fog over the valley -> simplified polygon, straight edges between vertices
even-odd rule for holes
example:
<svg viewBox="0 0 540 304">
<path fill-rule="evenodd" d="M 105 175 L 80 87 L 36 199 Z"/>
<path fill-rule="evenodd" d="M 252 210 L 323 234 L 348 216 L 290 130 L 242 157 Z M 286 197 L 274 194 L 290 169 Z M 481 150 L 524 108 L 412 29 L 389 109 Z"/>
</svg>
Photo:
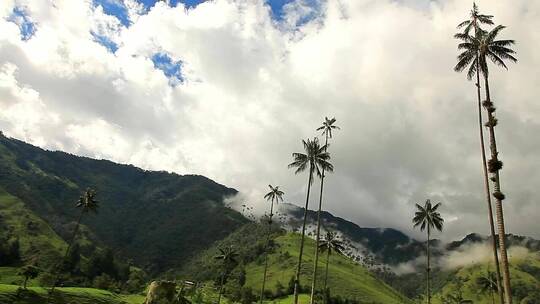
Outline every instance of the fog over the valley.
<svg viewBox="0 0 540 304">
<path fill-rule="evenodd" d="M 423 203 L 427 197 L 444 204 L 440 209 L 446 221 L 443 239 L 455 239 L 471 232 L 489 233 L 482 183 L 474 84 L 452 70 L 458 53 L 453 35 L 459 22 L 468 17 L 471 0 L 426 1 L 415 0 L 296 0 L 283 7 L 283 16 L 276 16 L 262 0 L 213 0 L 188 9 L 181 5 L 169 7 L 163 1 L 148 9 L 133 0 L 109 0 L 124 8 L 127 20 L 123 22 L 91 1 L 1 0 L 0 11 L 0 128 L 5 134 L 45 148 L 136 165 L 146 169 L 174 171 L 180 174 L 200 174 L 241 191 L 244 198 L 258 210 L 268 204 L 262 199 L 268 184 L 280 185 L 288 203 L 304 204 L 307 174 L 295 175 L 286 166 L 292 161 L 291 153 L 302 151 L 301 139 L 313 137 L 325 116 L 336 117 L 341 130 L 335 132 L 330 148 L 336 173 L 326 175 L 325 206 L 328 211 L 366 227 L 394 227 L 421 239 L 424 233 L 413 231 L 411 221 L 415 202 Z M 516 0 L 484 1 L 477 1 L 482 12 L 495 15 L 495 22 L 509 26 L 500 34 L 503 39 L 515 39 L 519 62 L 507 71 L 492 68 L 490 84 L 500 123 L 496 130 L 500 156 L 505 165 L 501 173 L 501 183 L 507 199 L 504 206 L 508 232 L 540 238 L 538 190 L 540 183 L 540 105 L 538 101 L 540 60 L 540 1 Z M 319 188 L 316 181 L 311 208 L 315 208 Z M 35 33 L 28 33 L 28 24 L 35 26 Z"/>
</svg>

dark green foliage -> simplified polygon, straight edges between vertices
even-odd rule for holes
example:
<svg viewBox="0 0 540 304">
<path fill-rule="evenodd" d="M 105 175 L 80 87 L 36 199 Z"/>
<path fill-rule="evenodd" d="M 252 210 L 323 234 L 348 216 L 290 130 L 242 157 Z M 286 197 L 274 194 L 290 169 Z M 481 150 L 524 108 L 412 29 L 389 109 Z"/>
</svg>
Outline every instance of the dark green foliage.
<svg viewBox="0 0 540 304">
<path fill-rule="evenodd" d="M 6 266 L 17 265 L 20 261 L 21 257 L 20 256 L 20 247 L 18 239 L 14 239 L 8 240 L 0 238 L 0 266 Z"/>
<path fill-rule="evenodd" d="M 150 172 L 132 166 L 115 164 L 109 161 L 79 157 L 65 153 L 46 151 L 14 139 L 0 137 L 0 187 L 22 200 L 29 209 L 46 221 L 61 236 L 67 241 L 71 236 L 73 224 L 79 215 L 77 210 L 72 207 L 82 191 L 87 187 L 98 189 L 101 204 L 98 216 L 84 218 L 78 239 L 83 238 L 99 246 L 103 245 L 113 248 L 121 257 L 133 259 L 135 263 L 154 273 L 180 266 L 216 241 L 223 238 L 248 221 L 242 215 L 224 206 L 222 202 L 224 197 L 234 195 L 236 191 L 218 184 L 204 177 L 191 175 L 182 176 L 165 172 Z M 89 249 L 87 241 L 81 251 L 83 255 L 88 254 Z"/>
</svg>

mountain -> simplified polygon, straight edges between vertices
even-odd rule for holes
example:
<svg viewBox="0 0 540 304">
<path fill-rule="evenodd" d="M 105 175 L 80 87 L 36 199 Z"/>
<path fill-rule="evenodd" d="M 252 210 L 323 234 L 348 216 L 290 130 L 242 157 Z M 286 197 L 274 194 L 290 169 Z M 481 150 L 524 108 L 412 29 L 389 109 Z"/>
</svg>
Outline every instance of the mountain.
<svg viewBox="0 0 540 304">
<path fill-rule="evenodd" d="M 321 221 L 323 229 L 328 229 L 337 231 L 342 237 L 350 243 L 350 255 L 360 257 L 372 256 L 380 262 L 387 264 L 397 264 L 411 260 L 419 256 L 424 250 L 425 244 L 409 237 L 400 231 L 390 228 L 369 228 L 361 227 L 355 223 L 333 215 L 329 212 L 323 211 L 321 214 Z M 301 229 L 305 209 L 291 204 L 281 204 L 280 211 L 285 215 L 281 217 L 282 223 L 291 230 L 296 231 Z M 317 212 L 312 210 L 308 210 L 308 220 L 307 231 L 308 235 L 314 235 L 317 221 Z"/>
<path fill-rule="evenodd" d="M 158 273 L 171 267 L 179 267 L 187 260 L 249 221 L 240 214 L 224 206 L 222 198 L 236 194 L 236 190 L 223 186 L 203 176 L 191 175 L 180 175 L 164 172 L 147 171 L 128 165 L 121 165 L 108 161 L 76 156 L 62 152 L 47 151 L 20 141 L 0 135 L 0 192 L 3 205 L 8 200 L 18 201 L 14 206 L 20 210 L 9 214 L 1 213 L 0 225 L 8 228 L 4 238 L 15 239 L 24 239 L 27 231 L 17 226 L 33 222 L 46 230 L 50 229 L 64 240 L 68 240 L 79 211 L 73 208 L 82 191 L 89 187 L 97 190 L 97 198 L 100 203 L 99 213 L 95 215 L 89 214 L 83 220 L 82 237 L 86 239 L 81 249 L 82 253 L 93 251 L 94 247 L 103 245 L 112 248 L 117 254 L 154 273 Z"/>
</svg>

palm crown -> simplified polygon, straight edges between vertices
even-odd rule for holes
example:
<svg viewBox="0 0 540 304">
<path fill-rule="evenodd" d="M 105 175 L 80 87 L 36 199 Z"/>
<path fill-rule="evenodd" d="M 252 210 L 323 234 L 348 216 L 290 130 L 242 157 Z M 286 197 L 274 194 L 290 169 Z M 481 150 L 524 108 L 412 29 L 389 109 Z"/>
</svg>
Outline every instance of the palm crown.
<svg viewBox="0 0 540 304">
<path fill-rule="evenodd" d="M 238 255 L 238 253 L 234 250 L 233 246 L 228 246 L 223 248 L 219 248 L 219 254 L 214 257 L 215 259 L 223 261 L 223 264 L 228 265 L 234 264 L 237 262 L 236 259 Z"/>
<path fill-rule="evenodd" d="M 96 213 L 98 208 L 99 208 L 99 203 L 96 199 L 95 201 L 96 191 L 92 189 L 87 189 L 79 199 L 77 202 L 76 207 L 79 208 L 83 208 L 83 212 L 86 212 L 91 211 L 95 213 Z"/>
<path fill-rule="evenodd" d="M 315 130 L 320 131 L 322 130 L 322 135 L 328 136 L 328 138 L 332 138 L 332 130 L 337 130 L 341 129 L 337 126 L 332 124 L 336 123 L 336 119 L 335 118 L 329 119 L 326 117 L 325 116 L 325 120 L 320 127 Z"/>
<path fill-rule="evenodd" d="M 276 202 L 283 201 L 282 195 L 283 197 L 284 193 L 284 192 L 280 190 L 279 191 L 279 186 L 273 187 L 272 185 L 268 185 L 270 189 L 270 191 L 266 194 L 264 196 L 265 199 L 272 202 L 275 200 Z"/>
<path fill-rule="evenodd" d="M 333 165 L 329 162 L 330 158 L 330 154 L 326 150 L 327 145 L 321 146 L 317 138 L 312 139 L 314 140 L 302 140 L 305 152 L 306 153 L 293 153 L 293 162 L 287 166 L 290 168 L 296 168 L 295 174 L 301 173 L 307 169 L 309 165 L 310 170 L 309 174 L 316 172 L 319 177 L 322 176 L 322 170 L 329 172 L 333 172 Z"/>
<path fill-rule="evenodd" d="M 493 25 L 493 21 L 492 20 L 493 16 L 492 15 L 488 15 L 480 14 L 480 13 L 476 4 L 477 3 L 473 3 L 473 8 L 470 13 L 470 19 L 462 22 L 456 27 L 459 28 L 457 29 L 462 28 L 464 29 L 463 33 L 467 35 L 469 34 L 470 30 L 474 28 L 475 29 L 477 34 L 483 30 L 479 27 L 479 23 L 482 24 Z"/>
<path fill-rule="evenodd" d="M 324 239 L 320 241 L 320 243 L 318 247 L 320 251 L 324 251 L 328 250 L 330 254 L 332 252 L 341 253 L 345 250 L 344 243 L 338 237 L 336 233 L 329 231 L 328 231 L 325 238 Z"/>
<path fill-rule="evenodd" d="M 431 228 L 435 228 L 440 231 L 442 231 L 444 220 L 440 214 L 437 210 L 442 203 L 438 203 L 433 206 L 428 198 L 424 206 L 416 204 L 417 210 L 413 219 L 414 227 L 420 226 L 421 232 L 427 227 Z"/>
<path fill-rule="evenodd" d="M 488 32 L 483 31 L 474 37 L 466 33 L 461 33 L 455 34 L 455 38 L 463 41 L 458 45 L 458 49 L 464 51 L 457 56 L 458 62 L 454 68 L 455 72 L 461 72 L 469 66 L 467 76 L 470 80 L 477 72 L 477 59 L 481 74 L 488 75 L 489 73 L 487 62 L 488 59 L 497 65 L 508 69 L 504 61 L 509 60 L 513 62 L 517 62 L 517 59 L 512 55 L 516 52 L 509 47 L 515 44 L 515 40 L 496 40 L 497 36 L 506 26 L 499 25 Z"/>
</svg>

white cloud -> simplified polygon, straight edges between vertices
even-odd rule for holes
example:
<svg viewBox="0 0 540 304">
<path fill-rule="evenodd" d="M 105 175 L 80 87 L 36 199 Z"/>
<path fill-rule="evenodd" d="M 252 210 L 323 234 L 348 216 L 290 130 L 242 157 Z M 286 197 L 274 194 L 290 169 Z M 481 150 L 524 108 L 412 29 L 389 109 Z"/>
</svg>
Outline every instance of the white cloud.
<svg viewBox="0 0 540 304">
<path fill-rule="evenodd" d="M 268 7 L 259 0 L 211 0 L 187 11 L 181 4 L 173 9 L 160 2 L 142 16 L 142 8 L 132 0 L 126 2 L 133 25 L 127 28 L 86 1 L 56 1 L 54 6 L 44 1 L 1 1 L 0 12 L 0 65 L 2 69 L 0 88 L 1 127 L 5 133 L 45 147 L 123 162 L 153 169 L 202 174 L 244 192 L 255 205 L 266 206 L 261 197 L 268 183 L 282 185 L 288 201 L 303 204 L 306 178 L 286 169 L 291 152 L 301 149 L 300 139 L 315 136 L 314 130 L 325 116 L 335 116 L 343 130 L 336 133 L 331 147 L 337 172 L 327 177 L 326 209 L 363 226 L 390 226 L 410 232 L 413 203 L 429 198 L 443 202 L 442 215 L 451 218 L 442 237 L 451 238 L 473 231 L 487 234 L 478 144 L 473 84 L 452 71 L 456 56 L 455 25 L 468 15 L 470 1 L 456 0 L 420 5 L 415 1 L 331 0 L 322 3 L 316 19 L 296 29 L 288 26 L 311 12 L 302 0 L 287 7 L 283 24 L 271 19 Z M 492 72 L 492 87 L 500 121 L 497 131 L 504 168 L 502 172 L 508 231 L 539 237 L 540 228 L 532 215 L 540 212 L 534 195 L 539 182 L 540 146 L 534 139 L 540 128 L 540 106 L 535 99 L 540 83 L 538 76 L 540 35 L 530 29 L 540 25 L 535 12 L 540 11 L 540 2 L 506 1 L 479 3 L 481 9 L 496 16 L 496 21 L 510 26 L 502 36 L 516 38 L 519 63 L 506 72 Z M 173 88 L 161 71 L 155 69 L 149 57 L 162 51 L 183 62 L 184 82 Z M 15 5 L 26 5 L 38 31 L 29 41 L 21 41 L 17 26 L 5 18 Z M 91 31 L 107 36 L 120 47 L 114 55 L 94 41 Z M 54 117 L 51 124 L 40 120 L 40 113 Z M 93 137 L 91 145 L 81 138 Z"/>
</svg>

